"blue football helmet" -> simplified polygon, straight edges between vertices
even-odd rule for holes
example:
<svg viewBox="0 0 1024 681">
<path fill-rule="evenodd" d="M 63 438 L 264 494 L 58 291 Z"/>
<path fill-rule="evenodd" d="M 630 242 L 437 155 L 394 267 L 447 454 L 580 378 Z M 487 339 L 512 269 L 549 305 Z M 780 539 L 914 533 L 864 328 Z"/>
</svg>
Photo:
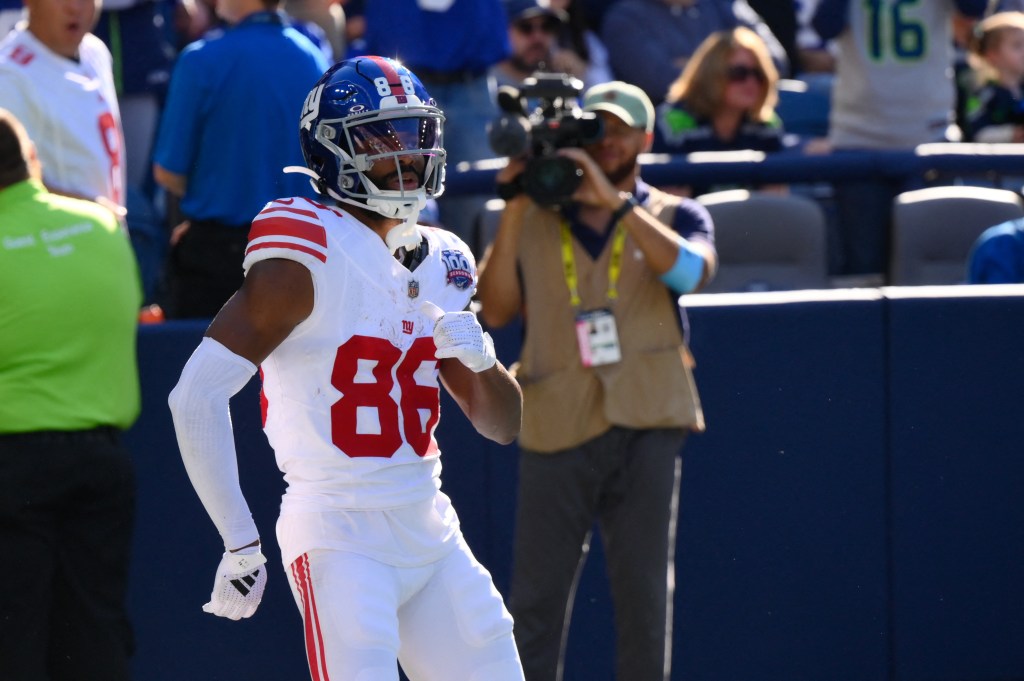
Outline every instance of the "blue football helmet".
<svg viewBox="0 0 1024 681">
<path fill-rule="evenodd" d="M 308 174 L 317 192 L 341 202 L 365 207 L 387 218 L 412 219 L 424 207 L 428 198 L 437 197 L 443 192 L 446 153 L 443 147 L 443 114 L 417 77 L 397 61 L 377 56 L 363 56 L 339 62 L 326 71 L 309 93 L 302 108 L 299 135 L 306 168 L 291 167 L 286 170 Z M 392 163 L 399 179 L 399 189 L 381 189 L 365 174 L 377 163 Z M 420 182 L 415 187 L 402 185 L 403 171 L 410 167 L 416 171 Z"/>
</svg>

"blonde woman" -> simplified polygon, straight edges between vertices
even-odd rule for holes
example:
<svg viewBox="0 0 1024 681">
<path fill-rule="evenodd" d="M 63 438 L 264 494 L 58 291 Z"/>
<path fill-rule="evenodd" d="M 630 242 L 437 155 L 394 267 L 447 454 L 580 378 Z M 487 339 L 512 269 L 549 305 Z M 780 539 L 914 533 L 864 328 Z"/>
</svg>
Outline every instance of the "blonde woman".
<svg viewBox="0 0 1024 681">
<path fill-rule="evenodd" d="M 776 86 L 779 77 L 764 41 L 753 31 L 743 26 L 731 30 L 715 32 L 703 41 L 676 80 L 670 85 L 665 102 L 658 107 L 653 152 L 658 153 L 681 154 L 711 151 L 752 150 L 770 153 L 783 149 L 783 126 L 774 109 L 778 97 Z M 710 191 L 730 188 L 723 186 L 706 187 L 695 186 L 688 188 L 674 188 L 676 192 L 695 196 Z"/>
<path fill-rule="evenodd" d="M 658 109 L 655 152 L 674 153 L 751 149 L 769 152 L 778 151 L 782 146 L 782 125 L 774 110 L 778 97 L 776 87 L 778 73 L 763 41 L 756 33 L 746 27 L 738 27 L 731 30 L 715 32 L 703 41 L 678 78 L 670 85 L 665 101 Z"/>
</svg>

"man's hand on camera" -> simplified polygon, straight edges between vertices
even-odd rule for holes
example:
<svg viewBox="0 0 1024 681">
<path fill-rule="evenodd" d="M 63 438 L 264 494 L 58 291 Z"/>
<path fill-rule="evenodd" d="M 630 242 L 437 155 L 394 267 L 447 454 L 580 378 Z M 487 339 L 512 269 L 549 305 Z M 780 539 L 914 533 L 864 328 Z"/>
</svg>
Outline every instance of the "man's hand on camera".
<svg viewBox="0 0 1024 681">
<path fill-rule="evenodd" d="M 564 148 L 557 151 L 559 155 L 574 160 L 583 171 L 583 176 L 581 184 L 572 197 L 576 201 L 583 204 L 615 210 L 622 202 L 619 193 L 619 189 L 614 186 L 594 159 L 584 150 L 577 148 Z"/>
<path fill-rule="evenodd" d="M 526 158 L 520 156 L 509 160 L 505 167 L 501 169 L 495 177 L 496 184 L 509 184 L 512 182 L 519 181 L 523 171 L 526 170 Z"/>
</svg>

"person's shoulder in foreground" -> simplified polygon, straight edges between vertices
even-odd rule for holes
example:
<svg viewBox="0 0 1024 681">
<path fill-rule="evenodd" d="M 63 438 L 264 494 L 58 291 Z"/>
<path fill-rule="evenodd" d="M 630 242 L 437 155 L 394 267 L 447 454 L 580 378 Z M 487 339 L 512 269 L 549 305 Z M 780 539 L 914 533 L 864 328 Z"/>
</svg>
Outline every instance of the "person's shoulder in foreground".
<svg viewBox="0 0 1024 681">
<path fill-rule="evenodd" d="M 976 241 L 969 256 L 968 264 L 967 283 L 976 284 L 1024 283 L 1024 220 L 1014 219 L 991 227 L 984 231 Z"/>
</svg>

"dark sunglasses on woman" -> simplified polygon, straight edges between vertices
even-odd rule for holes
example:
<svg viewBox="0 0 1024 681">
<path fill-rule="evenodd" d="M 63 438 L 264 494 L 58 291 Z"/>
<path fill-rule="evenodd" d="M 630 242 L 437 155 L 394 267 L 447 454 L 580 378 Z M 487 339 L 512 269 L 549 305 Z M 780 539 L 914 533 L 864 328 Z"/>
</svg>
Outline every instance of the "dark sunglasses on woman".
<svg viewBox="0 0 1024 681">
<path fill-rule="evenodd" d="M 742 82 L 750 78 L 754 78 L 760 83 L 765 83 L 767 79 L 763 71 L 759 68 L 740 65 L 729 66 L 726 73 L 727 79 L 731 82 Z"/>
</svg>

